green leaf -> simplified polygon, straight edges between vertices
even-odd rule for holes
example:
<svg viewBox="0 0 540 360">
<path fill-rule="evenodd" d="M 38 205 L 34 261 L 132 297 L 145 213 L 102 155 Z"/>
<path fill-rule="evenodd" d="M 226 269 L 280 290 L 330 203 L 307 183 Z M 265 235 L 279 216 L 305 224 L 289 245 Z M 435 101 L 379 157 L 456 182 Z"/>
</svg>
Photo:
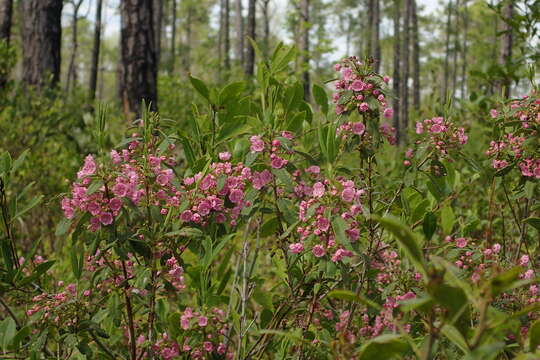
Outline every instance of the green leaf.
<svg viewBox="0 0 540 360">
<path fill-rule="evenodd" d="M 445 235 L 451 234 L 455 221 L 455 216 L 453 211 L 451 207 L 447 205 L 447 206 L 443 207 L 441 211 L 441 224 L 442 230 Z"/>
<path fill-rule="evenodd" d="M 389 334 L 385 334 L 372 339 L 363 345 L 359 350 L 357 360 L 369 360 L 390 359 L 398 357 L 402 358 L 410 348 L 407 342 L 399 335 Z"/>
<path fill-rule="evenodd" d="M 351 291 L 347 290 L 333 290 L 327 294 L 328 297 L 353 302 L 365 305 L 373 308 L 377 310 L 381 310 L 382 308 L 380 305 L 368 299 L 360 294 L 356 294 Z"/>
<path fill-rule="evenodd" d="M 347 249 L 352 251 L 353 249 L 350 243 L 350 240 L 346 233 L 346 230 L 348 226 L 344 219 L 339 216 L 335 216 L 332 220 L 332 228 L 339 243 L 347 248 Z"/>
<path fill-rule="evenodd" d="M 424 217 L 423 222 L 423 232 L 427 240 L 430 240 L 435 232 L 437 227 L 437 217 L 431 212 L 427 212 Z"/>
<path fill-rule="evenodd" d="M 60 236 L 65 235 L 68 231 L 70 227 L 72 222 L 70 219 L 64 218 L 58 223 L 55 233 L 56 236 Z"/>
<path fill-rule="evenodd" d="M 520 281 L 519 276 L 523 270 L 523 268 L 519 266 L 516 266 L 498 275 L 491 279 L 491 290 L 494 297 L 504 292 L 514 288 L 518 286 L 521 282 Z"/>
<path fill-rule="evenodd" d="M 209 102 L 210 102 L 209 91 L 209 90 L 203 81 L 190 75 L 189 74 L 189 78 L 192 85 L 199 94 Z"/>
<path fill-rule="evenodd" d="M 528 334 L 529 340 L 530 351 L 533 352 L 537 351 L 537 349 L 540 345 L 540 320 L 538 320 L 535 322 L 530 326 Z"/>
<path fill-rule="evenodd" d="M 417 242 L 419 242 L 416 235 L 405 225 L 398 219 L 390 215 L 383 218 L 373 216 L 374 219 L 380 223 L 383 227 L 394 235 L 407 256 L 416 267 L 420 271 L 424 274 L 426 274 L 427 270 L 421 249 Z"/>
<path fill-rule="evenodd" d="M 524 220 L 524 221 L 535 228 L 539 231 L 540 231 L 540 218 L 534 217 L 530 217 Z"/>
<path fill-rule="evenodd" d="M 227 84 L 220 92 L 219 95 L 219 103 L 222 104 L 235 97 L 236 97 L 244 90 L 245 86 L 245 82 L 241 81 L 239 82 L 235 82 Z"/>
<path fill-rule="evenodd" d="M 468 354 L 469 350 L 466 341 L 463 336 L 456 327 L 453 326 L 449 324 L 445 324 L 441 330 L 442 334 L 447 337 L 450 341 L 466 354 Z"/>
<path fill-rule="evenodd" d="M 329 108 L 328 101 L 328 97 L 325 90 L 320 86 L 316 84 L 314 84 L 312 90 L 315 101 L 325 116 L 327 115 Z"/>
<path fill-rule="evenodd" d="M 0 324 L 0 333 L 2 336 L 1 340 L 2 340 L 1 344 L 3 349 L 6 350 L 11 343 L 14 337 L 15 337 L 16 329 L 16 324 L 14 320 L 10 317 L 6 317 Z"/>
<path fill-rule="evenodd" d="M 29 336 L 31 332 L 31 326 L 28 325 L 21 328 L 14 337 L 12 341 L 12 345 L 15 350 L 18 350 L 23 340 Z"/>
<path fill-rule="evenodd" d="M 86 195 L 90 195 L 94 193 L 98 190 L 104 185 L 103 181 L 99 180 L 98 180 L 96 181 L 95 181 L 89 186 L 87 190 Z"/>
<path fill-rule="evenodd" d="M 13 219 L 16 219 L 20 217 L 30 210 L 38 204 L 40 203 L 43 198 L 43 195 L 38 195 L 40 196 L 35 196 L 24 208 L 14 215 Z"/>
</svg>

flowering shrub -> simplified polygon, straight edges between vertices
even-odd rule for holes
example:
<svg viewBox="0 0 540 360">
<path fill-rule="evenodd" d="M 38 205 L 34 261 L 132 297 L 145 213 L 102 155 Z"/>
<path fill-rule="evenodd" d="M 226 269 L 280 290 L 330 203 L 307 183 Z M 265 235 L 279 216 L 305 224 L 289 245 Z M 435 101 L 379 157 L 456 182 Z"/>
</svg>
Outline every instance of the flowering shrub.
<svg viewBox="0 0 540 360">
<path fill-rule="evenodd" d="M 379 118 L 392 118 L 385 86 L 389 79 L 373 72 L 369 64 L 353 57 L 342 60 L 334 69 L 341 73 L 334 99 L 337 115 L 331 114 L 323 87 L 313 87 L 319 112 L 313 112 L 284 71 L 293 53 L 281 46 L 268 63 L 259 63 L 259 82 L 253 96 L 244 96 L 242 84 L 234 83 L 222 89 L 208 89 L 200 79 L 190 79 L 208 106 L 190 118 L 191 136 L 155 114 L 144 113 L 133 134 L 111 152 L 102 144 L 93 155 L 88 155 L 60 206 L 65 216 L 55 232 L 65 243 L 66 257 L 47 261 L 32 248 L 21 258 L 17 222 L 28 208 L 40 203 L 10 192 L 10 180 L 19 162 L 4 153 L 0 165 L 3 229 L 0 280 L 0 350 L 7 356 L 36 359 L 264 359 L 269 358 L 318 359 L 467 358 L 472 359 L 537 358 L 540 353 L 540 296 L 538 288 L 538 189 L 535 175 L 538 159 L 538 100 L 532 97 L 516 101 L 494 114 L 499 129 L 487 155 L 495 160 L 497 173 L 470 159 L 468 135 L 457 118 L 435 117 L 417 122 L 415 143 L 405 150 L 405 167 L 395 165 L 403 150 L 396 145 L 395 129 Z M 520 169 L 520 179 L 509 178 L 499 172 L 515 166 Z M 106 136 L 106 125 L 100 120 L 94 135 L 100 140 Z"/>
</svg>

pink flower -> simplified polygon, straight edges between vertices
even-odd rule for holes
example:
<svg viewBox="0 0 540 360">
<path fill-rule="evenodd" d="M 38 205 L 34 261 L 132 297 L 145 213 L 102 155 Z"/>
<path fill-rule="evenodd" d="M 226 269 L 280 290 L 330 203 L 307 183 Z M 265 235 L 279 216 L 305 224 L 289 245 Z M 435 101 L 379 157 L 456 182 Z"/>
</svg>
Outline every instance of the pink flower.
<svg viewBox="0 0 540 360">
<path fill-rule="evenodd" d="M 359 105 L 359 109 L 361 112 L 365 112 L 369 110 L 369 105 L 365 102 L 364 102 Z"/>
<path fill-rule="evenodd" d="M 355 192 L 353 188 L 347 187 L 342 191 L 341 196 L 342 200 L 348 202 L 352 202 L 354 198 L 355 194 Z"/>
<path fill-rule="evenodd" d="M 498 115 L 498 113 L 496 109 L 491 109 L 490 112 L 490 114 L 492 118 L 496 118 Z"/>
<path fill-rule="evenodd" d="M 342 114 L 345 110 L 345 107 L 343 105 L 339 104 L 336 105 L 336 110 L 335 110 L 337 115 L 338 115 Z"/>
<path fill-rule="evenodd" d="M 198 325 L 202 327 L 204 327 L 208 324 L 208 320 L 207 317 L 203 316 L 200 316 L 198 319 Z"/>
<path fill-rule="evenodd" d="M 105 212 L 100 215 L 99 220 L 103 225 L 108 225 L 112 224 L 113 220 L 112 214 L 108 212 Z"/>
<path fill-rule="evenodd" d="M 529 259 L 528 255 L 524 255 L 520 258 L 519 263 L 519 265 L 524 266 L 525 266 L 529 263 Z"/>
<path fill-rule="evenodd" d="M 219 155 L 219 159 L 223 161 L 227 161 L 230 160 L 231 156 L 231 153 L 229 152 L 220 152 Z"/>
<path fill-rule="evenodd" d="M 357 123 L 353 123 L 352 128 L 353 133 L 360 136 L 364 134 L 365 130 L 365 125 L 361 122 L 355 122 Z"/>
<path fill-rule="evenodd" d="M 360 91 L 364 90 L 365 86 L 365 84 L 360 80 L 354 80 L 351 85 L 351 89 L 355 91 Z"/>
<path fill-rule="evenodd" d="M 322 245 L 316 245 L 312 248 L 312 252 L 314 256 L 319 258 L 325 255 L 326 253 L 326 251 Z"/>
<path fill-rule="evenodd" d="M 352 70 L 350 68 L 346 67 L 345 67 L 341 69 L 341 72 L 344 80 L 350 80 L 353 74 Z"/>
<path fill-rule="evenodd" d="M 414 154 L 414 150 L 412 148 L 408 148 L 406 152 L 405 153 L 405 157 L 410 159 L 411 158 L 412 158 Z"/>
<path fill-rule="evenodd" d="M 250 148 L 252 152 L 262 152 L 264 149 L 264 142 L 261 138 L 260 136 L 255 136 L 255 135 L 250 137 L 251 146 Z"/>
<path fill-rule="evenodd" d="M 497 243 L 493 245 L 492 248 L 493 252 L 495 253 L 499 253 L 501 249 L 501 245 Z"/>
<path fill-rule="evenodd" d="M 116 198 L 111 199 L 109 203 L 109 207 L 112 211 L 116 212 L 117 211 L 122 207 L 122 203 L 121 199 L 114 197 Z"/>
<path fill-rule="evenodd" d="M 423 124 L 421 122 L 417 122 L 416 125 L 416 134 L 422 134 L 424 131 Z"/>
<path fill-rule="evenodd" d="M 271 160 L 271 164 L 272 168 L 279 169 L 286 165 L 288 162 L 288 161 L 283 159 L 278 156 L 276 156 Z"/>
<path fill-rule="evenodd" d="M 111 157 L 113 163 L 115 164 L 119 164 L 121 162 L 121 158 L 119 154 L 116 150 L 112 150 L 110 153 L 110 157 Z"/>
<path fill-rule="evenodd" d="M 306 170 L 307 173 L 318 174 L 320 173 L 320 167 L 318 166 L 313 165 L 309 167 Z"/>
<path fill-rule="evenodd" d="M 385 75 L 383 78 L 383 81 L 388 84 L 390 80 L 390 77 Z"/>
<path fill-rule="evenodd" d="M 192 218 L 193 214 L 190 210 L 184 210 L 180 216 L 180 219 L 184 222 L 190 222 Z"/>
<path fill-rule="evenodd" d="M 242 202 L 244 195 L 243 191 L 239 189 L 235 189 L 230 192 L 229 197 L 230 201 L 234 203 L 234 204 L 238 204 Z"/>
<path fill-rule="evenodd" d="M 206 340 L 203 344 L 203 346 L 204 350 L 208 352 L 212 352 L 213 350 L 213 344 L 211 342 L 207 341 Z"/>
<path fill-rule="evenodd" d="M 320 182 L 318 182 L 313 185 L 313 196 L 319 198 L 323 196 L 325 192 L 325 185 Z"/>
<path fill-rule="evenodd" d="M 444 131 L 444 129 L 441 125 L 437 124 L 433 124 L 429 129 L 431 133 L 440 133 Z"/>
<path fill-rule="evenodd" d="M 321 218 L 317 219 L 317 228 L 322 231 L 325 232 L 329 230 L 330 224 L 329 220 L 324 217 L 319 217 Z"/>
<path fill-rule="evenodd" d="M 394 113 L 394 112 L 392 108 L 386 108 L 383 112 L 383 116 L 386 118 L 392 118 L 392 117 Z"/>
<path fill-rule="evenodd" d="M 466 239 L 462 237 L 455 239 L 456 245 L 459 248 L 463 248 L 468 245 L 466 244 L 468 243 Z"/>
<path fill-rule="evenodd" d="M 304 247 L 302 243 L 294 243 L 289 245 L 289 250 L 293 253 L 297 254 L 302 252 L 304 249 Z"/>
</svg>

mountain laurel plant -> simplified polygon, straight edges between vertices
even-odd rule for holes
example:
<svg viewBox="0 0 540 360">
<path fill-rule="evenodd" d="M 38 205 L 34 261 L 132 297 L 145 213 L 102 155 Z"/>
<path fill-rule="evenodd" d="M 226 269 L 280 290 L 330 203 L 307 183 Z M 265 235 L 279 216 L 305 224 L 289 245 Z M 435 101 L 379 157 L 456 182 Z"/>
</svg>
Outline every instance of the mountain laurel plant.
<svg viewBox="0 0 540 360">
<path fill-rule="evenodd" d="M 540 296 L 538 286 L 538 244 L 540 224 L 538 196 L 540 100 L 536 93 L 493 110 L 493 139 L 482 164 L 467 156 L 468 135 L 454 118 L 437 116 L 417 122 L 411 148 L 397 148 L 395 130 L 388 122 L 393 115 L 389 103 L 388 77 L 373 73 L 370 62 L 348 57 L 335 66 L 338 76 L 333 82 L 335 111 L 331 111 L 326 87 L 313 85 L 314 105 L 304 102 L 303 88 L 288 68 L 296 50 L 280 45 L 271 58 L 259 63 L 255 86 L 247 91 L 245 82 L 232 83 L 221 89 L 211 88 L 193 76 L 190 82 L 207 105 L 193 108 L 193 116 L 182 126 L 148 111 L 129 129 L 127 138 L 114 149 L 105 149 L 107 130 L 104 113 L 97 117 L 94 135 L 100 151 L 88 155 L 60 204 L 66 218 L 56 227 L 56 234 L 67 241 L 65 253 L 49 261 L 36 253 L 37 245 L 23 255 L 18 246 L 18 219 L 39 202 L 11 192 L 9 184 L 23 158 L 13 162 L 6 152 L 1 157 L 2 262 L 0 270 L 0 348 L 3 358 L 56 359 L 451 359 L 538 359 L 540 355 Z M 471 194 L 489 194 L 489 210 L 471 211 Z M 493 187 L 478 189 L 480 174 L 489 174 Z M 501 198 L 507 210 L 495 215 L 493 208 Z"/>
</svg>

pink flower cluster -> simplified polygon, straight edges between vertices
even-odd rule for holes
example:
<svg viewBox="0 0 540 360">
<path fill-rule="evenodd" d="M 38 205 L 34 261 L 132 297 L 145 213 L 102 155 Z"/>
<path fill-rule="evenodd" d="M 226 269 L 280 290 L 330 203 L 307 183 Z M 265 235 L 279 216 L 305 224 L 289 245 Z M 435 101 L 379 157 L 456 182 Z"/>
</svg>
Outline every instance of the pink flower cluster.
<svg viewBox="0 0 540 360">
<path fill-rule="evenodd" d="M 490 112 L 491 116 L 498 124 L 502 132 L 499 139 L 491 141 L 489 149 L 486 151 L 486 155 L 492 158 L 492 167 L 497 170 L 516 164 L 524 177 L 540 179 L 540 155 L 537 144 L 539 140 L 540 118 L 540 99 L 536 93 L 531 96 L 526 96 L 518 100 L 514 100 L 500 111 L 493 109 Z"/>
<path fill-rule="evenodd" d="M 361 62 L 355 56 L 344 59 L 339 63 L 334 66 L 334 70 L 339 72 L 341 77 L 335 84 L 336 91 L 333 95 L 333 101 L 336 105 L 336 113 L 339 115 L 356 109 L 361 113 L 381 111 L 386 118 L 390 118 L 394 115 L 392 108 L 388 107 L 387 101 L 383 87 L 391 80 L 386 76 L 383 77 L 373 72 L 370 66 Z"/>
<path fill-rule="evenodd" d="M 454 149 L 458 149 L 467 143 L 468 138 L 463 127 L 458 127 L 453 123 L 444 119 L 443 117 L 435 117 L 431 119 L 426 119 L 421 122 L 416 122 L 416 134 L 423 135 L 425 139 L 416 141 L 416 144 L 427 143 L 428 145 L 428 149 L 436 151 L 441 155 L 447 155 L 449 150 Z"/>
<path fill-rule="evenodd" d="M 228 325 L 224 322 L 225 315 L 222 309 L 214 308 L 206 315 L 187 307 L 181 315 L 179 325 L 183 332 L 183 343 L 179 344 L 168 336 L 166 333 L 162 334 L 160 339 L 152 346 L 153 350 L 160 355 L 163 359 L 168 360 L 187 355 L 191 359 L 207 359 L 219 356 L 228 359 L 234 359 L 234 353 L 228 349 L 224 342 L 224 338 L 227 334 L 228 330 Z"/>
<path fill-rule="evenodd" d="M 254 135 L 249 138 L 251 144 L 250 148 L 251 152 L 268 154 L 271 167 L 275 169 L 280 169 L 286 166 L 289 162 L 284 157 L 293 153 L 291 149 L 292 143 L 294 139 L 294 134 L 288 131 L 282 131 L 280 135 L 271 140 L 265 140 L 260 136 Z"/>
</svg>

